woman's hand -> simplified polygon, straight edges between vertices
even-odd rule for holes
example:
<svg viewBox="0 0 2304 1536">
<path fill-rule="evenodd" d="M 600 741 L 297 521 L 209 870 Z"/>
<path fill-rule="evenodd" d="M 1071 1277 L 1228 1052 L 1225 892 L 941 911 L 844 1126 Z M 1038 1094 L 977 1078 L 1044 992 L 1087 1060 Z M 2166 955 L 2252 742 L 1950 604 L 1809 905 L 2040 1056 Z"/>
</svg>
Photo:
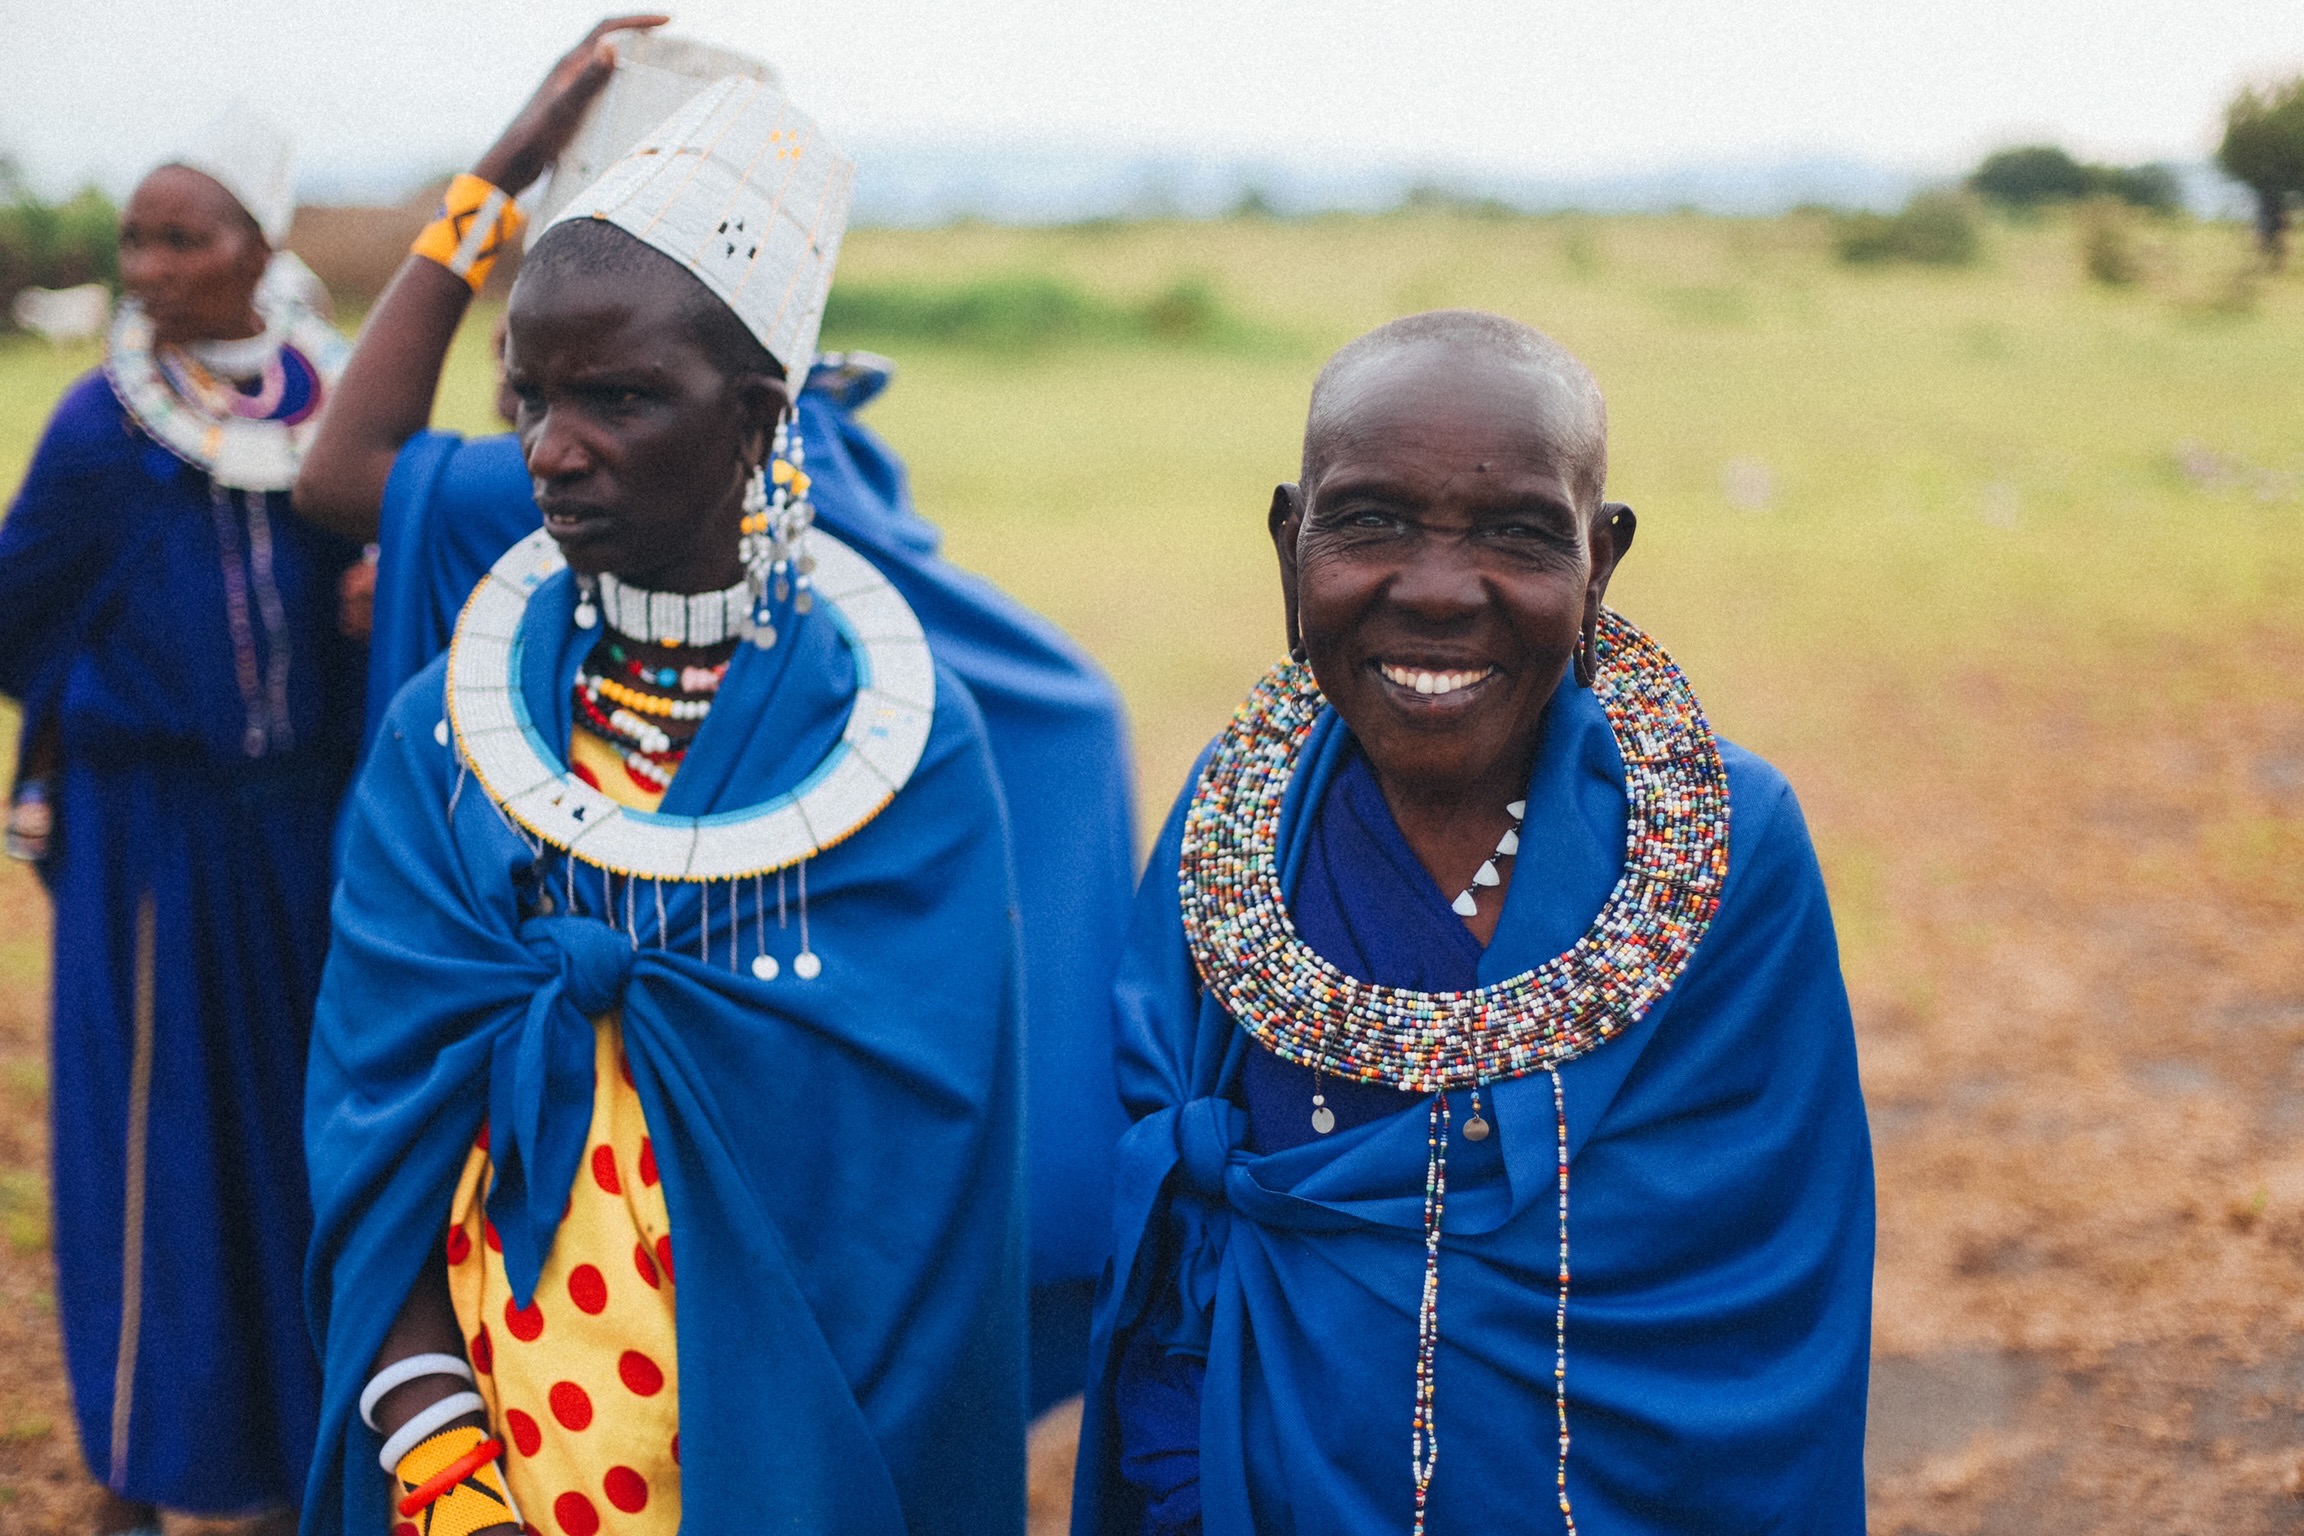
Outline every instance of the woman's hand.
<svg viewBox="0 0 2304 1536">
<path fill-rule="evenodd" d="M 338 628 L 345 637 L 364 645 L 370 640 L 373 626 L 373 608 L 376 579 L 376 557 L 372 548 L 370 553 L 346 568 L 338 582 L 339 615 Z"/>
<path fill-rule="evenodd" d="M 299 472 L 292 498 L 298 513 L 325 529 L 364 543 L 377 538 L 384 491 L 401 448 L 429 423 L 443 360 L 473 296 L 466 281 L 431 259 L 410 255 L 380 298 L 322 415 Z M 613 71 L 615 56 L 608 33 L 657 27 L 669 18 L 660 14 L 635 14 L 604 19 L 560 61 L 473 171 L 508 194 L 519 194 L 562 152 Z"/>
<path fill-rule="evenodd" d="M 653 29 L 671 19 L 665 14 L 633 14 L 604 19 L 573 49 L 555 64 L 541 85 L 475 167 L 473 174 L 514 196 L 536 180 L 572 139 L 586 111 L 613 73 L 616 52 L 606 38 L 616 31 Z"/>
</svg>

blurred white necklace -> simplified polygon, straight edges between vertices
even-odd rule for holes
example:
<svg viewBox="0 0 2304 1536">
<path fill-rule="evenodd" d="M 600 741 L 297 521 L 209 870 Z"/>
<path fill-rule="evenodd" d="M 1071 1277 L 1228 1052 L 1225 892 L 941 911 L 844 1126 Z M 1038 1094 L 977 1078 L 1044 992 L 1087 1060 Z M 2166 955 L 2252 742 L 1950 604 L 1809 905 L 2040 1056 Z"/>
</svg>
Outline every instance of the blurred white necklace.
<svg viewBox="0 0 2304 1536">
<path fill-rule="evenodd" d="M 296 422 L 246 416 L 217 408 L 215 402 L 191 398 L 172 383 L 157 354 L 153 324 L 140 305 L 123 303 L 111 332 L 104 369 L 116 395 L 143 430 L 176 457 L 205 472 L 218 487 L 253 492 L 287 491 L 292 485 L 305 447 L 318 424 L 319 410 L 306 410 Z M 267 309 L 264 342 L 274 358 L 282 345 L 294 348 L 312 367 L 323 395 L 339 377 L 350 346 L 324 319 L 299 305 L 288 303 Z"/>
</svg>

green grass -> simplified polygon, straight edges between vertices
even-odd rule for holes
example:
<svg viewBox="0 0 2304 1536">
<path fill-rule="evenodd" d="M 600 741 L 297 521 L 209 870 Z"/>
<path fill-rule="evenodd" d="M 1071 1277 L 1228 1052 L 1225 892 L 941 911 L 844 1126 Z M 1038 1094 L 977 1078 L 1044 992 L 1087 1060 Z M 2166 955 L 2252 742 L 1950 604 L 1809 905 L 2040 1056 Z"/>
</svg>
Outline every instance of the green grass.
<svg viewBox="0 0 2304 1536">
<path fill-rule="evenodd" d="M 2140 279 L 2116 289 L 2088 280 L 2072 220 L 1987 228 L 1976 265 L 1944 269 L 1842 265 L 1830 218 L 1493 218 L 1442 211 L 1381 217 L 853 233 L 845 246 L 835 340 L 892 351 L 901 374 L 867 418 L 905 454 L 921 508 L 947 530 L 950 553 L 1057 619 L 1111 668 L 1135 710 L 1146 811 L 1163 810 L 1194 753 L 1281 645 L 1276 579 L 1263 518 L 1273 484 L 1291 477 L 1308 384 L 1329 349 L 1395 314 L 1451 304 L 1494 308 L 1550 330 L 1590 362 L 1611 399 L 1612 493 L 1640 509 L 1642 533 L 1613 599 L 1681 657 L 1724 731 L 1769 754 L 1886 752 L 1897 744 L 1843 741 L 1844 700 L 1890 688 L 1921 696 L 1972 669 L 2100 669 L 2233 628 L 2304 623 L 2304 424 L 2295 377 L 2304 351 L 2304 278 L 2256 281 L 2241 229 L 2143 221 L 2130 232 Z M 50 402 L 93 355 L 0 343 L 0 487 L 11 483 Z M 484 324 L 459 339 L 440 418 L 481 431 L 491 426 Z M 1880 850 L 1831 845 L 1835 879 L 1854 896 L 1879 883 Z M 1773 493 L 1760 511 L 1732 507 L 1723 474 L 1733 460 L 1761 464 Z M 1165 333 L 1145 318 L 1179 292 L 1217 323 Z M 1986 755 L 1994 745 L 1936 718 L 1933 751 Z"/>
</svg>

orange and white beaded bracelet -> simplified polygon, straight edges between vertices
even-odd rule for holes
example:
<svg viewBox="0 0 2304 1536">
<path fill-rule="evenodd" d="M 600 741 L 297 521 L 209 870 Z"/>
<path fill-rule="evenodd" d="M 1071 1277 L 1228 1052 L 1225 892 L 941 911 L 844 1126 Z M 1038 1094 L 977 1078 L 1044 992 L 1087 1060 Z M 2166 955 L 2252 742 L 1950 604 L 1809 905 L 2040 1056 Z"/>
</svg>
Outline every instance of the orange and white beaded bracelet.
<svg viewBox="0 0 2304 1536">
<path fill-rule="evenodd" d="M 460 173 L 451 180 L 437 214 L 411 245 L 411 253 L 432 260 L 466 281 L 475 293 L 482 289 L 501 251 L 525 227 L 525 216 L 508 193 L 471 173 Z"/>
</svg>

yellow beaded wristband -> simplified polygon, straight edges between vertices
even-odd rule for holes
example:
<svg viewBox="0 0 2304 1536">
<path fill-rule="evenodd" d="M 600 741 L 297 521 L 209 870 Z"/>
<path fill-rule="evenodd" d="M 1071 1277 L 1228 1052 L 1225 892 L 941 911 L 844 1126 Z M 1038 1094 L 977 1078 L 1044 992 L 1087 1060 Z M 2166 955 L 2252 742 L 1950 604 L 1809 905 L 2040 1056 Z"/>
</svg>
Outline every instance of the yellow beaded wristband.
<svg viewBox="0 0 2304 1536">
<path fill-rule="evenodd" d="M 468 1425 L 448 1429 L 423 1441 L 398 1463 L 395 1474 L 394 1512 L 402 1521 L 414 1521 L 427 1536 L 469 1536 L 492 1527 L 520 1524 L 520 1516 L 503 1481 L 497 1458 L 502 1448 L 479 1429 Z"/>
<path fill-rule="evenodd" d="M 466 281 L 475 293 L 483 287 L 501 251 L 525 226 L 525 216 L 505 191 L 470 173 L 460 173 L 451 180 L 438 211 L 411 246 L 412 254 L 430 259 Z"/>
</svg>

